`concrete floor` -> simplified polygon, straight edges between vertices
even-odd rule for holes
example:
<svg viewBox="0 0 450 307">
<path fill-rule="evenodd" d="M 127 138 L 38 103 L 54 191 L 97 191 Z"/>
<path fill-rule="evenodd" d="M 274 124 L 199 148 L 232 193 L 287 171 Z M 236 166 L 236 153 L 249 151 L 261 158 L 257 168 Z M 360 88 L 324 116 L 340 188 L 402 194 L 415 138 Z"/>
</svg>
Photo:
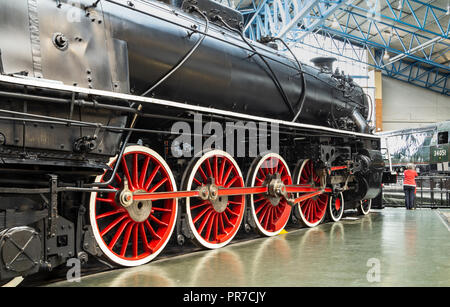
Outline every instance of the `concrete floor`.
<svg viewBox="0 0 450 307">
<path fill-rule="evenodd" d="M 154 261 L 147 265 L 135 268 L 116 270 L 83 277 L 80 283 L 59 282 L 49 286 L 221 286 L 226 287 L 237 286 L 241 287 L 278 286 L 450 286 L 450 229 L 447 223 L 445 214 L 450 215 L 450 211 L 423 209 L 408 212 L 402 208 L 387 208 L 361 218 L 351 215 L 337 223 L 328 223 L 312 229 L 300 229 L 272 238 L 264 238 L 233 244 L 216 251 L 203 251 Z"/>
</svg>

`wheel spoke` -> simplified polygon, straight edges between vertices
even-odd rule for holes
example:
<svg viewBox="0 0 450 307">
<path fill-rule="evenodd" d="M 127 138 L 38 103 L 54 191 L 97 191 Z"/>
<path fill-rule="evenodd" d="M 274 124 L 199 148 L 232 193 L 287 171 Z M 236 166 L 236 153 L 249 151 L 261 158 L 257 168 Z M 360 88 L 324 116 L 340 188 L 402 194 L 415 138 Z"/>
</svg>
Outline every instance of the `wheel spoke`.
<svg viewBox="0 0 450 307">
<path fill-rule="evenodd" d="M 126 218 L 127 218 L 127 215 L 123 214 L 125 215 L 123 215 L 116 219 L 112 222 L 100 233 L 101 237 L 105 236 L 107 233 L 119 223 Z"/>
<path fill-rule="evenodd" d="M 107 212 L 96 216 L 96 218 L 97 220 L 113 215 L 120 213 L 126 212 L 125 211 L 125 210 L 121 208 L 119 208 L 119 209 Z"/>
<path fill-rule="evenodd" d="M 218 178 L 220 179 L 219 185 L 222 185 L 223 183 L 223 178 L 225 166 L 227 161 L 226 159 L 222 159 L 222 161 L 220 171 Z"/>
<path fill-rule="evenodd" d="M 97 201 L 107 203 L 115 203 L 115 200 L 113 199 L 105 198 L 107 199 L 103 198 L 96 198 Z"/>
<path fill-rule="evenodd" d="M 256 215 L 258 215 L 261 210 L 269 204 L 269 202 L 267 199 L 265 202 L 258 207 L 255 211 Z"/>
<path fill-rule="evenodd" d="M 204 184 L 205 183 L 206 183 L 208 179 L 201 165 L 200 165 L 198 169 L 200 172 L 201 177 L 202 176 Z"/>
<path fill-rule="evenodd" d="M 228 204 L 237 205 L 242 205 L 242 201 L 234 201 L 230 200 L 229 199 Z"/>
<path fill-rule="evenodd" d="M 230 180 L 231 181 L 227 183 L 229 184 L 224 185 L 226 189 L 227 188 L 228 188 L 234 184 L 239 178 L 240 177 L 236 176 L 234 178 Z"/>
<path fill-rule="evenodd" d="M 172 209 L 164 208 L 157 207 L 153 206 L 152 209 L 153 211 L 168 212 L 172 212 Z"/>
<path fill-rule="evenodd" d="M 226 212 L 227 212 L 236 217 L 240 217 L 238 216 L 240 215 L 234 212 L 228 207 L 226 208 Z"/>
<path fill-rule="evenodd" d="M 133 156 L 133 185 L 136 189 L 140 188 L 139 185 L 138 181 L 139 177 L 138 164 L 138 155 L 136 152 Z"/>
<path fill-rule="evenodd" d="M 142 188 L 144 188 L 144 183 L 148 168 L 150 161 L 150 156 L 147 156 L 144 163 L 143 167 L 141 171 L 141 175 L 139 181 L 139 186 Z"/>
<path fill-rule="evenodd" d="M 133 182 L 131 179 L 129 171 L 125 157 L 126 156 L 123 156 L 121 161 L 122 168 L 126 177 L 126 178 L 128 182 L 129 188 L 133 190 L 134 189 Z"/>
<path fill-rule="evenodd" d="M 266 175 L 262 169 L 262 168 L 261 166 L 258 170 L 259 173 L 261 174 L 262 178 L 266 178 Z"/>
<path fill-rule="evenodd" d="M 164 183 L 168 181 L 168 177 L 164 177 L 164 178 L 149 190 L 149 193 L 153 193 L 154 192 L 161 187 Z"/>
<path fill-rule="evenodd" d="M 161 238 L 155 231 L 147 219 L 144 223 L 147 228 L 150 232 L 151 236 L 159 240 L 161 240 Z"/>
<path fill-rule="evenodd" d="M 263 196 L 262 196 L 259 198 L 254 200 L 254 202 L 255 204 L 261 201 L 266 200 L 268 200 Z M 263 195 L 261 194 L 256 194 L 259 195 Z"/>
<path fill-rule="evenodd" d="M 216 241 L 217 241 L 219 233 L 218 228 L 218 215 L 220 214 L 215 214 L 213 222 L 213 230 L 212 228 L 213 234 L 213 240 Z"/>
<path fill-rule="evenodd" d="M 231 173 L 233 169 L 233 166 L 230 166 L 227 171 L 222 181 L 222 185 L 226 185 L 224 184 L 227 182 L 228 178 Z"/>
<path fill-rule="evenodd" d="M 109 248 L 112 250 L 120 237 L 124 231 L 126 227 L 131 221 L 132 220 L 125 220 L 125 222 L 124 220 L 114 236 L 109 245 Z"/>
<path fill-rule="evenodd" d="M 217 155 L 215 155 L 213 161 L 214 159 L 214 171 L 213 175 L 215 179 L 215 184 L 218 185 L 219 185 L 218 170 L 218 159 Z"/>
<path fill-rule="evenodd" d="M 133 254 L 134 258 L 137 258 L 138 256 L 138 224 L 135 224 L 135 226 L 133 230 Z"/>
<path fill-rule="evenodd" d="M 228 234 L 228 233 L 225 229 L 224 223 L 223 219 L 226 215 L 222 213 L 218 215 L 219 222 L 219 226 L 221 233 L 223 233 Z"/>
<path fill-rule="evenodd" d="M 228 216 L 224 213 L 222 213 L 223 221 L 224 219 L 225 223 L 232 227 L 236 226 L 234 225 L 236 224 L 234 224 L 229 220 Z"/>
<path fill-rule="evenodd" d="M 144 187 L 144 188 L 147 192 L 151 184 L 154 179 L 160 168 L 160 165 L 157 165 L 153 170 L 146 182 L 145 186 Z"/>
<path fill-rule="evenodd" d="M 199 213 L 193 220 L 193 222 L 194 224 L 198 222 L 200 218 L 206 214 L 207 212 L 211 210 L 211 211 L 214 210 L 210 207 L 208 207 L 206 208 Z"/>
<path fill-rule="evenodd" d="M 123 258 L 124 257 L 127 249 L 128 244 L 131 234 L 132 231 L 134 227 L 134 224 L 132 223 L 130 224 L 129 224 L 126 230 L 123 241 L 122 242 L 122 246 L 120 254 Z"/>
<path fill-rule="evenodd" d="M 270 207 L 270 205 L 266 205 L 266 207 L 265 205 L 262 211 L 260 216 L 259 214 L 259 218 L 258 218 L 261 224 L 262 224 L 267 213 Z"/>
<path fill-rule="evenodd" d="M 207 172 L 210 177 L 213 177 L 213 175 L 210 162 L 209 159 L 209 158 L 205 160 L 205 163 L 207 168 Z"/>
<path fill-rule="evenodd" d="M 213 210 L 212 210 L 208 212 L 207 212 L 200 225 L 198 229 L 198 233 L 200 234 L 202 233 L 204 228 L 210 217 L 213 212 Z"/>
<path fill-rule="evenodd" d="M 141 223 L 140 225 L 139 223 L 139 228 L 143 244 L 146 250 L 150 252 L 150 253 L 154 253 L 154 252 L 150 247 L 145 231 L 145 228 L 143 223 Z"/>
<path fill-rule="evenodd" d="M 153 221 L 160 225 L 165 226 L 166 226 L 167 228 L 168 224 L 160 220 L 153 215 L 150 215 L 149 218 Z"/>
<path fill-rule="evenodd" d="M 198 180 L 194 177 L 193 179 L 198 186 L 202 186 L 203 184 Z"/>
<path fill-rule="evenodd" d="M 214 212 L 211 217 L 208 219 L 206 232 L 205 237 L 208 241 L 209 240 L 211 233 L 211 232 L 215 217 L 216 214 Z"/>
<path fill-rule="evenodd" d="M 191 206 L 190 209 L 192 210 L 202 207 L 206 205 L 210 205 L 209 201 L 205 200 L 203 201 L 198 204 Z"/>
<path fill-rule="evenodd" d="M 266 230 L 267 228 L 268 223 L 269 219 L 270 213 L 271 208 L 269 206 L 268 209 L 266 212 L 266 213 L 262 219 L 263 226 Z"/>
</svg>

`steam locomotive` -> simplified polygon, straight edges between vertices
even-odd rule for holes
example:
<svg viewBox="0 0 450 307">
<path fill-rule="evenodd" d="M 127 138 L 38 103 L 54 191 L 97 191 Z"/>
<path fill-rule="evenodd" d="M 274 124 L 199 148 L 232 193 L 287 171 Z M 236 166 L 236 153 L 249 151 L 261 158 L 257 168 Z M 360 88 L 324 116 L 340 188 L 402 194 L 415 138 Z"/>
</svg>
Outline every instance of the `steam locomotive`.
<svg viewBox="0 0 450 307">
<path fill-rule="evenodd" d="M 126 1 L 120 0 L 19 0 L 0 2 L 0 173 L 0 281 L 6 281 L 18 276 L 26 276 L 58 267 L 73 257 L 85 262 L 91 256 L 105 259 L 117 266 L 135 266 L 145 264 L 157 256 L 168 243 L 183 245 L 188 239 L 205 248 L 219 248 L 230 243 L 238 232 L 255 231 L 263 236 L 275 236 L 289 223 L 313 227 L 326 220 L 339 221 L 344 209 L 357 208 L 363 215 L 369 212 L 372 199 L 380 192 L 384 163 L 381 156 L 379 137 L 373 135 L 367 122 L 372 106 L 362 89 L 348 76 L 332 67 L 333 59 L 316 57 L 314 67 L 299 62 L 280 39 L 266 38 L 260 42 L 250 41 L 242 35 L 243 19 L 239 12 L 209 0 Z M 223 144 L 249 147 L 256 140 L 258 149 L 238 156 L 225 150 Z M 267 138 L 276 139 L 277 150 L 267 149 Z M 272 130 L 258 129 L 270 125 Z"/>
</svg>

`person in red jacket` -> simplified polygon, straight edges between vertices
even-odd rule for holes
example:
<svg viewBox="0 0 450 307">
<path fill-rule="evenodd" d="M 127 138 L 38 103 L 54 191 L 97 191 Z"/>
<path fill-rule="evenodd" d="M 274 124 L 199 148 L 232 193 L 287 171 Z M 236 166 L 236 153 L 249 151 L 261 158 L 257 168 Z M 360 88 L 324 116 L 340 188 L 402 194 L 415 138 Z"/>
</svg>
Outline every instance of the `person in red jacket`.
<svg viewBox="0 0 450 307">
<path fill-rule="evenodd" d="M 407 166 L 407 170 L 404 171 L 404 178 L 403 185 L 405 196 L 405 201 L 406 209 L 409 210 L 414 209 L 414 204 L 416 185 L 415 179 L 418 175 L 414 168 L 414 164 L 408 164 Z"/>
</svg>

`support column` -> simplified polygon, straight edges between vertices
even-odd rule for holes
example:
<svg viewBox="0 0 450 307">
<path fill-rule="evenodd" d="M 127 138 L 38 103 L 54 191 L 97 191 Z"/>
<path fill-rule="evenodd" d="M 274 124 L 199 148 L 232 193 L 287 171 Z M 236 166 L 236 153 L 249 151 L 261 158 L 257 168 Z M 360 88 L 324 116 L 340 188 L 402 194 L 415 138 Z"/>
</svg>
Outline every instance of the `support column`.
<svg viewBox="0 0 450 307">
<path fill-rule="evenodd" d="M 376 131 L 379 132 L 379 131 L 383 131 L 383 118 L 382 114 L 383 114 L 382 93 L 382 72 L 379 70 L 375 70 L 374 74 L 375 78 L 375 119 Z"/>
</svg>

